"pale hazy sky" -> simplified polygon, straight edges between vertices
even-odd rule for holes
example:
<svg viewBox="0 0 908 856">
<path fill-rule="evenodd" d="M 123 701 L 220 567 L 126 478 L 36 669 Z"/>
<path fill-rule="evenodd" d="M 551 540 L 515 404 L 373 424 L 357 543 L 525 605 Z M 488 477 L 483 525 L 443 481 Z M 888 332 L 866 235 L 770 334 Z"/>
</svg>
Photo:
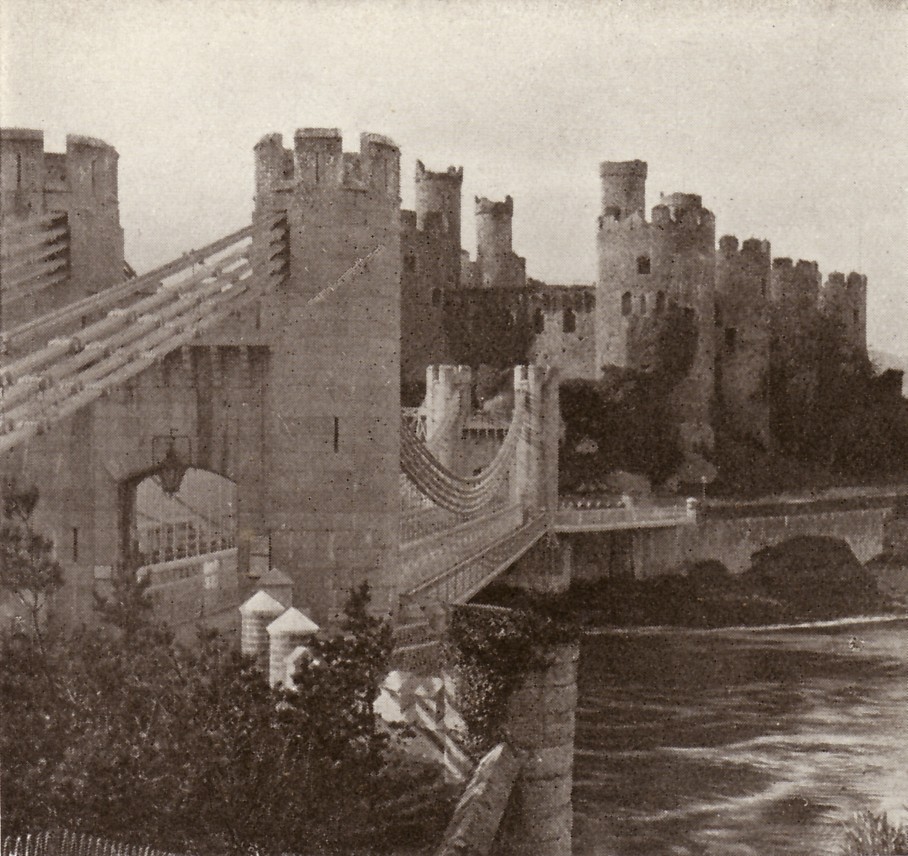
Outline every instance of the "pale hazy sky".
<svg viewBox="0 0 908 856">
<path fill-rule="evenodd" d="M 412 206 L 414 161 L 418 156 L 432 169 L 464 165 L 464 245 L 474 247 L 472 196 L 515 197 L 514 242 L 531 275 L 553 282 L 594 281 L 599 161 L 639 158 L 649 162 L 648 208 L 666 191 L 698 192 L 717 216 L 717 233 L 770 238 L 774 255 L 818 260 L 822 271 L 857 269 L 868 274 L 870 344 L 908 353 L 908 3 L 587 2 L 360 2 L 314 4 L 276 0 L 157 2 L 153 0 L 0 0 L 0 119 L 3 125 L 44 128 L 48 150 L 61 150 L 66 132 L 100 136 L 120 152 L 120 196 L 128 259 L 141 271 L 249 222 L 253 189 L 252 147 L 263 134 L 309 126 L 341 127 L 352 150 L 362 129 L 389 134 L 403 148 L 403 205 Z"/>
</svg>

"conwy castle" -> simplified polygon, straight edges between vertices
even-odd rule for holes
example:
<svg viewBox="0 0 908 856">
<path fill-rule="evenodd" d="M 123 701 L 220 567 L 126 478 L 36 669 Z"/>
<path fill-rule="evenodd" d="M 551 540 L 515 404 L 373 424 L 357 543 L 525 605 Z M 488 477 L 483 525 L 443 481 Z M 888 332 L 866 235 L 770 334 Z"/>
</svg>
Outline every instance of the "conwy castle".
<svg viewBox="0 0 908 856">
<path fill-rule="evenodd" d="M 41 131 L 0 131 L 2 370 L 0 374 L 0 470 L 5 478 L 38 489 L 33 524 L 49 540 L 64 577 L 51 609 L 70 625 L 91 622 L 96 596 L 107 597 L 117 579 L 143 578 L 156 616 L 184 629 L 206 622 L 234 629 L 242 612 L 241 648 L 267 662 L 272 682 L 288 680 L 309 636 L 337 628 L 350 592 L 368 583 L 373 611 L 391 619 L 394 651 L 385 700 L 407 722 L 418 722 L 448 767 L 455 756 L 442 660 L 448 617 L 496 579 L 544 595 L 564 592 L 573 578 L 642 577 L 674 571 L 687 562 L 713 558 L 740 572 L 757 550 L 802 535 L 829 535 L 846 541 L 863 562 L 880 553 L 895 497 L 849 506 L 745 507 L 734 520 L 700 513 L 695 500 L 676 495 L 660 503 L 580 504 L 559 496 L 560 383 L 625 371 L 670 376 L 670 407 L 685 455 L 683 483 L 709 481 L 717 400 L 742 436 L 770 445 L 769 360 L 826 318 L 855 352 L 865 353 L 866 277 L 832 273 L 823 286 L 816 263 L 772 258 L 768 241 L 715 236 L 714 216 L 694 193 L 665 196 L 645 218 L 646 164 L 637 161 L 601 164 L 602 207 L 595 231 L 600 264 L 597 285 L 546 284 L 529 279 L 512 243 L 513 200 L 476 199 L 477 255 L 471 259 L 461 246 L 461 168 L 430 172 L 417 161 L 415 211 L 400 210 L 400 151 L 388 137 L 364 132 L 358 152 L 345 151 L 338 130 L 305 128 L 287 149 L 277 133 L 255 145 L 254 211 L 244 227 L 137 277 L 123 257 L 115 149 L 95 139 L 69 136 L 65 155 L 45 153 Z M 528 676 L 507 711 L 511 750 L 493 750 L 475 771 L 443 852 L 452 855 L 479 814 L 488 852 L 501 820 L 500 854 L 569 856 L 577 646 L 559 645 L 546 669 Z M 194 513 L 177 540 L 175 521 L 139 504 L 139 489 L 150 484 Z M 474 382 L 482 365 L 511 376 L 488 400 L 502 406 L 476 408 Z M 177 496 L 189 472 L 216 478 L 225 495 Z M 0 621 L 15 624 L 9 592 L 0 591 Z M 149 517 L 159 528 L 149 547 Z"/>
</svg>

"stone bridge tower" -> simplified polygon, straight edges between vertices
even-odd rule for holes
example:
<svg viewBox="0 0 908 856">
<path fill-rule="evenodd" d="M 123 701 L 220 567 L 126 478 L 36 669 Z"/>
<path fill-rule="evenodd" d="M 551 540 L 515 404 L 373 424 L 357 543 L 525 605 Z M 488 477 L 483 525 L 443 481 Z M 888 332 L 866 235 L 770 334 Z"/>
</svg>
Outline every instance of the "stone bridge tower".
<svg viewBox="0 0 908 856">
<path fill-rule="evenodd" d="M 332 619 L 342 607 L 348 590 L 368 579 L 376 609 L 393 609 L 394 574 L 399 537 L 400 309 L 400 197 L 399 148 L 387 138 L 363 133 L 359 153 L 344 153 L 340 133 L 334 129 L 304 129 L 296 132 L 293 150 L 284 149 L 280 135 L 266 136 L 256 147 L 256 219 L 283 215 L 287 220 L 289 269 L 283 286 L 261 305 L 261 323 L 271 347 L 266 413 L 266 462 L 262 473 L 265 498 L 262 519 L 266 531 L 248 534 L 253 538 L 270 537 L 270 562 L 294 579 L 294 602 L 309 608 L 318 623 Z"/>
<path fill-rule="evenodd" d="M 65 232 L 65 265 L 62 277 L 54 276 L 51 288 L 40 287 L 43 280 L 30 280 L 18 289 L 4 288 L 2 307 L 2 327 L 6 329 L 113 285 L 124 278 L 123 231 L 120 225 L 118 198 L 118 153 L 112 146 L 98 139 L 77 135 L 67 135 L 65 153 L 45 152 L 43 130 L 5 128 L 0 131 L 0 217 L 4 226 L 24 227 L 31 220 L 36 231 L 23 234 L 22 239 L 37 245 L 41 229 Z"/>
</svg>

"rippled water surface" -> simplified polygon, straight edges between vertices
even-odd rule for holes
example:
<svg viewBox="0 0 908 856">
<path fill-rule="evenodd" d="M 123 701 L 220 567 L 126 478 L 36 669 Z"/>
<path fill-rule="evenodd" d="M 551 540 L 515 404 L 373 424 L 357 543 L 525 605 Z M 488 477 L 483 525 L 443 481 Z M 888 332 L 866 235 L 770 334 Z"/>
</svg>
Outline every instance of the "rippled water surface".
<svg viewBox="0 0 908 856">
<path fill-rule="evenodd" d="M 591 635 L 583 642 L 580 665 L 574 791 L 576 856 L 691 854 L 725 856 L 838 853 L 842 822 L 858 809 L 888 810 L 905 819 L 908 802 L 908 619 L 894 622 L 758 631 L 672 632 Z"/>
</svg>

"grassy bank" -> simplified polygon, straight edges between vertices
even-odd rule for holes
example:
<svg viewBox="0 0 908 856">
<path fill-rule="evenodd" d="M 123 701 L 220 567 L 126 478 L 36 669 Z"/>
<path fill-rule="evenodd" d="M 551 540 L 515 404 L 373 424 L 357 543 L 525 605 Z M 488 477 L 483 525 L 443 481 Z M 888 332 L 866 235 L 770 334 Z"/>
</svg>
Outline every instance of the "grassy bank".
<svg viewBox="0 0 908 856">
<path fill-rule="evenodd" d="M 575 582 L 565 594 L 540 598 L 499 583 L 481 593 L 483 602 L 511 606 L 535 606 L 554 616 L 590 627 L 663 625 L 704 628 L 801 622 L 908 611 L 908 565 L 862 566 L 846 543 L 830 538 L 801 537 L 756 553 L 751 566 L 744 574 L 732 575 L 721 563 L 712 561 L 693 563 L 674 574 L 643 580 L 616 578 Z"/>
</svg>

